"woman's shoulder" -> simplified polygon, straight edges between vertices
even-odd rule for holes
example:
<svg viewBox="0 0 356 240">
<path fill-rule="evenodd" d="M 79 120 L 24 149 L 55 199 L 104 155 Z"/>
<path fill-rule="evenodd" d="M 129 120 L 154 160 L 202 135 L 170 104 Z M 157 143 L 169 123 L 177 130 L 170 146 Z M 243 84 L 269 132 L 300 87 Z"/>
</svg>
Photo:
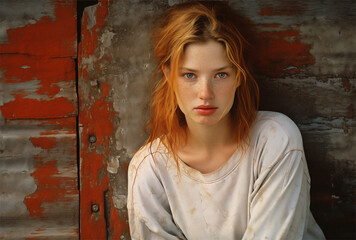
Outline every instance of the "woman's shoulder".
<svg viewBox="0 0 356 240">
<path fill-rule="evenodd" d="M 148 169 L 150 169 L 154 170 L 155 166 L 161 162 L 166 160 L 168 151 L 167 150 L 163 143 L 158 139 L 157 139 L 150 143 L 147 143 L 140 148 L 134 155 L 130 162 L 129 167 L 129 174 L 133 174 L 134 171 L 136 175 L 137 173 L 140 169 L 145 169 L 146 174 L 148 171 L 149 173 Z"/>
<path fill-rule="evenodd" d="M 259 111 L 253 126 L 251 130 L 252 136 L 256 141 L 268 142 L 278 148 L 286 147 L 291 150 L 294 149 L 303 149 L 303 144 L 301 134 L 297 126 L 290 118 L 283 114 L 278 112 L 264 111 Z"/>
<path fill-rule="evenodd" d="M 285 157 L 295 152 L 303 153 L 303 144 L 301 135 L 299 130 L 295 123 L 288 117 L 281 113 L 275 112 L 259 111 L 255 121 L 251 129 L 250 138 L 250 145 L 249 149 L 252 153 L 254 157 L 254 162 L 256 167 L 256 171 L 260 173 L 266 171 L 267 174 L 275 165 L 283 162 L 292 160 L 299 161 L 301 160 Z"/>
</svg>

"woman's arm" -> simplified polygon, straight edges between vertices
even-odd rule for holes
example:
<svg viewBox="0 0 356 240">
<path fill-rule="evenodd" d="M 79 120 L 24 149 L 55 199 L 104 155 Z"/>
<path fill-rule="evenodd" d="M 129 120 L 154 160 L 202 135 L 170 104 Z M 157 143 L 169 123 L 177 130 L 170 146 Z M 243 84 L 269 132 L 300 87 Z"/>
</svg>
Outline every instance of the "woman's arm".
<svg viewBox="0 0 356 240">
<path fill-rule="evenodd" d="M 250 217 L 247 229 L 244 235 L 243 239 L 303 239 L 304 234 L 307 229 L 309 216 L 309 197 L 310 181 L 302 150 L 293 150 L 284 155 L 283 158 L 274 165 L 262 172 L 255 184 L 255 188 L 253 196 L 250 202 Z"/>
<path fill-rule="evenodd" d="M 173 239 L 186 239 L 174 222 L 165 191 L 158 176 L 153 169 L 154 165 L 151 154 L 144 159 L 137 161 L 137 159 L 133 159 L 129 169 L 128 201 L 129 224 L 131 236 L 133 240 L 138 239 L 150 239 L 154 240 L 162 239 L 166 240 Z"/>
<path fill-rule="evenodd" d="M 322 232 L 315 222 L 312 216 L 309 208 L 310 202 L 310 178 L 304 154 L 302 139 L 299 131 L 296 125 L 288 118 L 283 115 L 278 115 L 270 117 L 262 124 L 260 134 L 257 141 L 256 150 L 254 174 L 255 178 L 253 187 L 253 191 L 249 200 L 249 215 L 248 224 L 243 240 L 252 239 L 286 239 L 290 240 L 297 239 L 325 239 Z"/>
</svg>

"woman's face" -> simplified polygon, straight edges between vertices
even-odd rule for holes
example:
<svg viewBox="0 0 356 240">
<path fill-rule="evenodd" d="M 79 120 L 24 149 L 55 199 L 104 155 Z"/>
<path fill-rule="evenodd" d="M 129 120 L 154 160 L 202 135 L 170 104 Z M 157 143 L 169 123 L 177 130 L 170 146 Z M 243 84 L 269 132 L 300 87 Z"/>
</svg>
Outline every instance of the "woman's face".
<svg viewBox="0 0 356 240">
<path fill-rule="evenodd" d="M 208 42 L 200 43 L 193 43 L 188 45 L 185 50 L 178 71 L 176 91 L 176 96 L 179 107 L 185 116 L 188 126 L 192 126 L 192 124 L 214 125 L 226 119 L 232 106 L 237 85 L 236 80 L 236 71 L 234 67 L 227 57 L 224 46 L 220 43 L 210 39 Z"/>
</svg>

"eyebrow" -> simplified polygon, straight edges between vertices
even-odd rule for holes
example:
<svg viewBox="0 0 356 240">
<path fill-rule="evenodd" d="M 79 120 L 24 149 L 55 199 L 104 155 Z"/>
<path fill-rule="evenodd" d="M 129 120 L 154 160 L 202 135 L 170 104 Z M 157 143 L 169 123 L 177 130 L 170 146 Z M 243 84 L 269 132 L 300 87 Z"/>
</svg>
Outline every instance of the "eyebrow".
<svg viewBox="0 0 356 240">
<path fill-rule="evenodd" d="M 223 70 L 229 68 L 233 68 L 233 66 L 231 65 L 227 65 L 229 66 L 226 66 L 216 69 L 213 70 L 214 72 Z M 197 70 L 192 69 L 184 67 L 178 69 L 181 71 L 186 71 L 193 72 L 197 72 Z"/>
</svg>

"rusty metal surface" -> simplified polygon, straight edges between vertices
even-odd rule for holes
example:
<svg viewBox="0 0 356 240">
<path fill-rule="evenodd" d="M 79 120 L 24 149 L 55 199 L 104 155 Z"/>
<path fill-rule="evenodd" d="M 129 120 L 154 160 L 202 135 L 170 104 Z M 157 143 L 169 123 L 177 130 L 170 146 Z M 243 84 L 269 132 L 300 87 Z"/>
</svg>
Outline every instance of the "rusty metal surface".
<svg viewBox="0 0 356 240">
<path fill-rule="evenodd" d="M 65 239 L 74 239 L 78 237 L 78 218 L 79 198 L 77 186 L 76 136 L 75 128 L 76 124 L 76 118 L 69 118 L 65 119 L 43 120 L 11 120 L 0 126 L 1 137 L 0 142 L 0 214 L 0 239 L 50 239 L 51 237 Z"/>
<path fill-rule="evenodd" d="M 247 56 L 249 64 L 261 87 L 261 109 L 283 112 L 292 118 L 299 126 L 303 135 L 307 159 L 312 179 L 312 211 L 328 239 L 353 239 L 355 235 L 355 212 L 354 208 L 355 190 L 356 121 L 355 110 L 356 69 L 355 2 L 347 0 L 307 1 L 251 1 L 231 0 L 230 3 L 241 13 L 241 28 L 251 44 Z M 147 101 L 149 90 L 149 81 L 154 65 L 148 40 L 150 26 L 158 13 L 169 6 L 182 1 L 178 0 L 160 1 L 131 1 L 117 0 L 112 2 L 100 1 L 98 5 L 87 9 L 83 27 L 85 35 L 92 37 L 82 44 L 83 54 L 80 66 L 82 70 L 80 78 L 81 109 L 83 129 L 82 137 L 83 157 L 89 153 L 95 157 L 83 159 L 82 169 L 88 161 L 96 163 L 94 168 L 82 171 L 82 184 L 93 185 L 88 189 L 95 191 L 93 198 L 100 202 L 100 226 L 106 225 L 107 233 L 101 233 L 110 239 L 128 239 L 125 203 L 126 199 L 127 166 L 132 155 L 144 141 L 146 136 L 143 131 L 144 123 L 147 118 Z M 90 200 L 86 200 L 85 214 L 82 219 L 82 224 L 86 224 L 86 219 L 93 219 L 87 231 L 95 232 L 89 228 L 96 225 L 94 215 L 90 211 Z M 91 183 L 89 177 L 83 180 L 83 173 L 92 174 L 96 178 L 100 177 L 100 182 Z M 92 144 L 87 143 L 89 134 L 98 135 L 99 142 Z"/>
<path fill-rule="evenodd" d="M 76 123 L 77 107 L 75 73 L 76 41 L 76 0 L 63 0 L 14 1 L 2 0 L 0 4 L 0 181 L 0 239 L 77 239 L 79 235 L 78 223 L 79 213 L 79 201 L 77 159 L 77 142 Z"/>
</svg>

